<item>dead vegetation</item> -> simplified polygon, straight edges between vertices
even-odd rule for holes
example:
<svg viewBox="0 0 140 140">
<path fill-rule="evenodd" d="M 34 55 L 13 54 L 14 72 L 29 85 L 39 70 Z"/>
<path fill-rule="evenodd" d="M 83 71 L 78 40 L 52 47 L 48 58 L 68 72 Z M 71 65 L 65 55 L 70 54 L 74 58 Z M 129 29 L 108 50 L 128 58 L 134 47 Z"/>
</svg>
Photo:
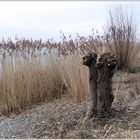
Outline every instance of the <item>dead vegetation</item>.
<svg viewBox="0 0 140 140">
<path fill-rule="evenodd" d="M 83 37 L 78 36 L 75 40 L 69 38 L 68 40 L 65 36 L 63 41 L 57 43 L 49 40 L 45 42 L 34 40 L 16 39 L 14 43 L 11 39 L 7 41 L 3 40 L 0 45 L 1 51 L 1 55 L 0 62 L 1 60 L 0 77 L 0 86 L 1 94 L 0 92 L 1 107 L 4 112 L 14 112 L 23 110 L 30 107 L 30 106 L 39 102 L 48 101 L 54 98 L 60 97 L 67 92 L 75 101 L 81 101 L 88 97 L 89 90 L 88 77 L 88 68 L 83 67 L 81 58 L 88 52 L 93 51 L 100 55 L 106 47 L 102 45 L 105 44 L 99 35 L 93 35 L 95 36 Z M 136 65 L 139 66 L 139 60 Z M 132 55 L 136 56 L 133 52 Z"/>
<path fill-rule="evenodd" d="M 82 57 L 88 52 L 93 52 L 97 53 L 99 57 L 103 53 L 113 51 L 119 58 L 119 65 L 118 69 L 123 70 L 129 68 L 127 67 L 140 66 L 139 60 L 140 48 L 139 44 L 135 44 L 135 33 L 132 18 L 121 18 L 122 14 L 121 11 L 115 20 L 113 14 L 110 14 L 111 19 L 111 23 L 105 35 L 101 36 L 93 32 L 93 34 L 86 37 L 78 35 L 74 40 L 69 35 L 68 39 L 63 33 L 63 38 L 61 42 L 55 42 L 51 40 L 44 42 L 41 40 L 15 39 L 15 41 L 9 40 L 2 40 L 0 43 L 0 100 L 0 115 L 10 115 L 13 113 L 21 113 L 21 115 L 15 116 L 15 120 L 11 119 L 10 120 L 4 116 L 4 120 L 0 124 L 0 129 L 3 134 L 0 138 L 12 138 L 12 134 L 17 138 L 24 138 L 28 137 L 37 138 L 109 138 L 140 138 L 139 133 L 140 114 L 139 105 L 140 105 L 139 88 L 140 80 L 139 73 L 130 74 L 126 72 L 117 71 L 113 77 L 112 84 L 113 84 L 112 91 L 115 97 L 113 103 L 113 108 L 119 112 L 113 112 L 116 113 L 115 117 L 105 121 L 98 121 L 94 124 L 91 119 L 87 122 L 87 126 L 81 127 L 81 123 L 85 115 L 89 101 L 89 76 L 88 69 L 82 65 Z M 29 112 L 25 110 L 44 102 L 47 102 L 46 109 L 40 113 L 37 109 L 34 113 L 38 116 L 32 121 L 31 118 L 35 116 Z M 65 118 L 65 114 L 60 117 L 56 118 L 58 112 L 64 113 L 63 110 L 63 106 L 66 106 L 65 113 L 71 112 L 70 118 L 66 115 L 67 120 L 60 120 L 62 121 L 59 125 L 60 118 Z M 39 127 L 37 123 L 43 114 L 47 124 L 42 123 Z M 77 110 L 76 115 L 71 111 L 80 107 L 80 111 Z M 53 117 L 49 116 L 48 119 L 45 113 L 52 114 Z M 30 121 L 34 124 L 33 131 Z M 27 133 L 23 137 L 23 130 Z M 75 105 L 74 109 L 71 110 L 72 105 Z M 27 129 L 30 133 L 26 132 L 26 127 L 31 129 Z M 61 103 L 61 97 L 65 99 Z M 55 102 L 55 104 L 51 104 L 51 100 Z M 20 132 L 20 134 L 16 135 L 16 131 Z M 54 124 L 53 129 L 49 129 L 53 126 L 50 124 Z M 56 109 L 60 104 L 60 109 Z M 31 117 L 27 121 L 28 115 Z M 65 96 L 68 96 L 69 102 Z M 16 121 L 16 117 L 20 119 Z M 9 130 L 9 133 L 4 131 Z M 24 119 L 24 113 L 26 114 Z M 21 129 L 17 128 L 21 127 Z"/>
<path fill-rule="evenodd" d="M 18 115 L 13 114 L 9 117 L 3 116 L 0 117 L 0 126 L 1 138 L 60 138 L 79 138 L 77 139 L 83 138 L 87 139 L 88 138 L 129 138 L 135 138 L 140 139 L 139 131 L 140 133 L 140 98 L 139 93 L 135 87 L 135 84 L 139 84 L 140 77 L 139 73 L 134 75 L 122 72 L 118 72 L 113 76 L 113 92 L 115 97 L 112 108 L 119 111 L 115 111 L 116 114 L 114 118 L 111 118 L 107 120 L 97 121 L 90 119 L 88 120 L 86 125 L 83 126 L 81 125 L 84 118 L 90 102 L 86 100 L 80 103 L 74 102 L 70 96 L 64 96 L 59 99 L 53 100 L 47 103 L 44 103 L 40 105 L 32 107 L 32 109 L 24 111 Z M 129 82 L 123 83 L 125 81 L 129 81 L 132 77 L 136 81 L 132 83 Z M 114 81 L 119 81 L 115 83 Z"/>
<path fill-rule="evenodd" d="M 109 14 L 109 20 L 105 29 L 105 41 L 108 48 L 112 53 L 116 54 L 119 58 L 119 59 L 118 69 L 127 69 L 136 63 L 139 53 L 139 46 L 137 46 L 136 41 L 136 34 L 137 32 L 133 14 L 132 12 L 129 16 L 129 14 L 127 10 L 120 6 L 117 6 L 116 9 L 110 11 Z"/>
</svg>

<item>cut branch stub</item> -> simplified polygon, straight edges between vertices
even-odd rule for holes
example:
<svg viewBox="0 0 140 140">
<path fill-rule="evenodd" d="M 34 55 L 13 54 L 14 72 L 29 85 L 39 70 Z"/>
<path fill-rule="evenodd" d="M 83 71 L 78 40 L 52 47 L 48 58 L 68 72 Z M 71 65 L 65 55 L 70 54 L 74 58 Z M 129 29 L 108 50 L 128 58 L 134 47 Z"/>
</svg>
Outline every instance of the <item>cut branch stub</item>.
<svg viewBox="0 0 140 140">
<path fill-rule="evenodd" d="M 106 63 L 109 69 L 112 70 L 115 68 L 118 63 L 118 57 L 116 55 L 108 53 L 103 53 L 105 54 L 102 54 L 98 61 L 97 66 L 99 69 L 102 68 L 105 63 Z"/>
<path fill-rule="evenodd" d="M 93 52 L 88 53 L 86 56 L 83 57 L 83 65 L 85 65 L 89 67 L 94 63 L 95 65 L 97 58 L 97 54 Z"/>
</svg>

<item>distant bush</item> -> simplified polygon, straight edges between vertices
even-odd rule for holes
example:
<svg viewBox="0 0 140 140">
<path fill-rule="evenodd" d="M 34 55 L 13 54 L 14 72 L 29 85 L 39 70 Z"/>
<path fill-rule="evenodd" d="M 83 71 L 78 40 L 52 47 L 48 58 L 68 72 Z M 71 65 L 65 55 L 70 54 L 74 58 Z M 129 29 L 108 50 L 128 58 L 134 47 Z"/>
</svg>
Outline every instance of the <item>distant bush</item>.
<svg viewBox="0 0 140 140">
<path fill-rule="evenodd" d="M 140 46 L 137 46 L 136 43 L 136 28 L 133 15 L 129 15 L 127 11 L 121 7 L 119 6 L 120 7 L 116 7 L 116 9 L 109 12 L 109 20 L 106 27 L 105 35 L 105 39 L 106 43 L 110 50 L 111 51 L 116 54 L 119 58 L 119 62 L 118 69 L 126 69 L 132 66 L 133 62 L 134 64 L 136 60 L 138 55 L 139 55 L 138 51 Z"/>
</svg>

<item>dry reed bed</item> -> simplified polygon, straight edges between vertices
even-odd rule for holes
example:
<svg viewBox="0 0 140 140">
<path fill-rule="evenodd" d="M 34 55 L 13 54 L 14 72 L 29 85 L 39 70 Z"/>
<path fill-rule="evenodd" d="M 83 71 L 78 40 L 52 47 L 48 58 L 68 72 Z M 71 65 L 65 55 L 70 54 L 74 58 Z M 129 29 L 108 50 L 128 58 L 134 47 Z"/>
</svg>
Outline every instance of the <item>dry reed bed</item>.
<svg viewBox="0 0 140 140">
<path fill-rule="evenodd" d="M 0 82 L 0 88 L 1 92 L 0 97 L 2 106 L 1 107 L 2 111 L 13 112 L 20 111 L 29 107 L 33 104 L 38 104 L 38 102 L 47 101 L 48 101 L 54 98 L 60 97 L 64 94 L 69 93 L 69 94 L 75 101 L 79 101 L 83 100 L 88 92 L 88 70 L 82 66 L 80 57 L 76 55 L 67 56 L 66 58 L 63 58 L 55 56 L 55 54 L 52 54 L 48 56 L 47 57 L 40 60 L 38 57 L 29 59 L 24 59 L 20 57 L 16 58 L 15 62 L 11 64 L 11 60 L 9 58 L 5 59 L 5 61 L 2 66 L 2 72 Z M 84 75 L 86 76 L 81 76 Z"/>
<path fill-rule="evenodd" d="M 57 43 L 49 40 L 46 42 L 42 42 L 42 40 L 34 40 L 16 39 L 14 43 L 11 39 L 7 40 L 8 41 L 3 40 L 0 44 L 1 55 L 0 62 L 1 60 L 0 87 L 1 92 L 0 95 L 0 100 L 1 108 L 2 112 L 10 113 L 11 112 L 18 112 L 27 108 L 31 107 L 31 105 L 36 104 L 43 101 L 48 101 L 54 98 L 60 97 L 66 93 L 70 95 L 75 101 L 80 101 L 84 99 L 87 95 L 89 87 L 88 82 L 88 71 L 81 63 L 82 59 L 82 55 L 87 51 L 95 49 L 98 45 L 98 41 L 94 42 L 92 37 L 88 39 L 84 37 L 80 37 L 77 41 L 70 39 L 66 40 L 64 36 L 63 41 Z"/>
<path fill-rule="evenodd" d="M 113 119 L 112 119 L 104 126 L 97 125 L 91 126 L 91 121 L 90 119 L 86 128 L 81 128 L 81 123 L 86 112 L 85 107 L 87 107 L 83 102 L 74 104 L 73 101 L 77 101 L 79 102 L 85 100 L 88 96 L 89 91 L 88 76 L 88 69 L 82 65 L 82 56 L 87 52 L 91 50 L 97 52 L 99 56 L 102 52 L 107 50 L 102 48 L 105 46 L 100 46 L 100 49 L 96 49 L 98 45 L 94 42 L 97 46 L 86 46 L 86 41 L 82 43 L 85 44 L 85 51 L 81 50 L 82 51 L 70 51 L 68 41 L 63 42 L 61 45 L 56 43 L 51 43 L 45 47 L 46 51 L 42 52 L 44 48 L 44 44 L 35 45 L 39 43 L 27 41 L 29 42 L 24 43 L 24 41 L 20 43 L 21 49 L 20 48 L 12 50 L 11 45 L 4 49 L 5 54 L 3 54 L 1 59 L 0 94 L 1 108 L 4 113 L 18 112 L 22 112 L 20 116 L 16 116 L 20 119 L 18 121 L 15 117 L 15 123 L 13 123 L 13 119 L 9 119 L 7 118 L 9 126 L 7 128 L 5 121 L 3 121 L 1 130 L 2 129 L 3 134 L 6 130 L 10 131 L 9 139 L 10 137 L 15 134 L 17 138 L 25 137 L 14 133 L 21 131 L 21 135 L 22 133 L 23 129 L 25 132 L 27 127 L 32 130 L 32 123 L 29 127 L 27 124 L 31 124 L 26 120 L 37 122 L 41 121 L 45 119 L 48 124 L 48 119 L 46 115 L 42 118 L 43 114 L 49 114 L 52 113 L 54 118 L 60 110 L 54 109 L 54 106 L 51 107 L 51 111 L 47 105 L 45 110 L 40 112 L 40 108 L 32 114 L 36 114 L 34 115 L 30 114 L 27 110 L 27 114 L 22 111 L 44 101 L 48 102 L 55 98 L 64 97 L 64 96 L 64 94 L 68 94 L 71 98 L 69 98 L 71 103 L 69 104 L 66 99 L 62 100 L 65 101 L 63 105 L 67 105 L 65 114 L 61 109 L 64 118 L 68 111 L 73 115 L 75 115 L 71 111 L 71 104 L 74 105 L 74 110 L 80 108 L 80 112 L 75 113 L 81 118 L 77 121 L 73 120 L 70 123 L 66 121 L 62 122 L 62 124 L 66 125 L 68 128 L 67 132 L 64 138 L 139 138 L 139 134 L 134 130 L 139 128 L 139 118 L 140 112 L 139 108 L 140 100 L 139 92 L 136 89 L 134 85 L 139 84 L 139 74 L 135 75 L 121 72 L 116 72 L 113 78 L 114 81 L 123 81 L 118 84 L 113 82 L 113 92 L 115 96 L 115 99 L 113 103 L 113 107 L 117 110 L 123 110 Z M 27 131 L 29 137 L 35 137 L 43 138 L 45 132 L 49 130 L 43 122 L 38 128 L 38 124 L 34 123 L 35 127 L 34 132 L 31 132 L 31 136 Z M 57 100 L 55 106 L 61 106 L 61 100 Z M 21 122 L 25 124 L 25 128 L 22 126 L 20 130 L 18 126 L 21 126 Z M 132 78 L 136 79 L 130 83 L 124 81 L 128 81 Z M 76 126 L 71 128 L 71 124 L 77 122 Z M 61 131 L 63 125 L 58 127 L 61 135 Z M 55 138 L 61 138 L 60 135 L 56 135 Z M 3 136 L 4 139 L 7 135 L 7 132 Z M 52 138 L 52 130 L 49 138 Z M 54 115 L 52 112 L 57 112 Z M 57 52 L 58 47 L 60 50 Z M 63 52 L 66 47 L 65 53 Z M 37 48 L 38 45 L 41 48 Z M 90 102 L 86 102 L 87 105 Z M 30 119 L 34 117 L 32 121 Z M 139 62 L 136 64 L 139 65 Z M 50 127 L 52 127 L 50 123 Z M 127 131 L 127 127 L 129 130 Z"/>
<path fill-rule="evenodd" d="M 3 40 L 0 44 L 1 55 L 0 60 L 1 64 L 0 73 L 0 100 L 1 108 L 2 112 L 10 113 L 11 112 L 19 112 L 27 108 L 29 108 L 34 104 L 38 104 L 39 102 L 50 101 L 51 99 L 60 97 L 64 94 L 69 94 L 73 100 L 77 101 L 81 101 L 85 99 L 88 95 L 89 91 L 88 76 L 88 69 L 82 65 L 82 56 L 86 53 L 90 51 L 97 52 L 98 56 L 102 53 L 112 51 L 106 46 L 103 35 L 101 38 L 99 35 L 94 35 L 86 37 L 79 36 L 75 39 L 63 37 L 61 42 L 48 41 L 44 42 L 41 40 L 34 40 L 16 39 L 14 43 L 12 40 Z M 131 64 L 137 60 L 137 57 L 133 57 L 136 59 L 128 60 Z M 135 51 L 132 51 L 131 56 L 137 56 Z M 121 47 L 117 49 L 121 52 Z M 125 55 L 126 53 L 121 53 L 121 55 Z M 136 51 L 139 48 L 140 47 L 136 47 Z M 127 51 L 127 48 L 123 50 L 123 51 Z M 139 62 L 136 63 L 139 65 Z"/>
</svg>

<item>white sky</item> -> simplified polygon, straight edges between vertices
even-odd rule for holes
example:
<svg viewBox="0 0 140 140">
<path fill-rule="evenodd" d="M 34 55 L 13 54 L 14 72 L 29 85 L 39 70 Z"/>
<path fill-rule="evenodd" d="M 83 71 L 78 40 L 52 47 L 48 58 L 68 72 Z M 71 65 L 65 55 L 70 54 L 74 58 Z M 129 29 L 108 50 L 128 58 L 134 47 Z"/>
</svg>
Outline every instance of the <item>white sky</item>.
<svg viewBox="0 0 140 140">
<path fill-rule="evenodd" d="M 23 1 L 18 2 L 16 1 L 11 1 L 13 2 L 7 1 L 8 2 L 1 1 L 0 4 L 0 39 L 1 41 L 2 37 L 6 38 L 9 37 L 14 39 L 15 35 L 19 37 L 23 37 L 28 38 L 32 37 L 33 38 L 46 40 L 52 37 L 53 38 L 57 40 L 60 38 L 60 30 L 62 30 L 66 35 L 70 35 L 71 34 L 74 36 L 77 32 L 82 35 L 86 35 L 91 34 L 92 28 L 97 29 L 101 32 L 102 32 L 103 26 L 106 25 L 107 21 L 107 17 L 109 8 L 113 9 L 118 3 L 125 6 L 127 5 L 127 7 L 129 11 L 133 9 L 133 15 L 135 16 L 136 22 L 138 29 L 140 29 L 140 25 L 138 21 L 140 21 L 140 2 L 136 1 L 132 2 L 133 1 L 123 2 L 117 2 L 109 1 L 111 2 L 104 1 L 100 2 L 94 1 L 75 1 L 77 2 L 71 1 L 51 1 L 29 1 L 31 2 Z"/>
</svg>

